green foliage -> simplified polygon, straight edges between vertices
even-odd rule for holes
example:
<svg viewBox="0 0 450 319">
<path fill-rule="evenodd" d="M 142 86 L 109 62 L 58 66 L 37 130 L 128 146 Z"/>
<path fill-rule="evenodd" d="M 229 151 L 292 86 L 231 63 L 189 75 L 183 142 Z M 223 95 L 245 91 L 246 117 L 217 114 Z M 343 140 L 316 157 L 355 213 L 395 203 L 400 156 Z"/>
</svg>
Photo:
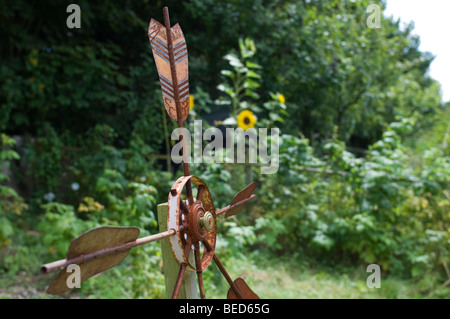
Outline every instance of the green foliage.
<svg viewBox="0 0 450 319">
<path fill-rule="evenodd" d="M 24 210 L 28 209 L 28 205 L 24 201 L 11 186 L 2 185 L 10 180 L 9 176 L 5 173 L 11 168 L 11 161 L 21 159 L 17 152 L 13 150 L 15 144 L 15 140 L 3 133 L 1 133 L 0 138 L 0 212 L 0 249 L 10 243 L 10 239 L 14 233 L 14 228 L 11 222 L 11 219 L 21 215 Z"/>
<path fill-rule="evenodd" d="M 335 125 L 339 126 L 339 138 L 354 146 L 365 148 L 379 139 L 384 126 L 403 117 L 415 117 L 415 129 L 429 127 L 428 115 L 435 113 L 440 105 L 439 84 L 425 75 L 433 56 L 418 51 L 419 39 L 411 35 L 412 25 L 401 31 L 399 23 L 384 16 L 381 29 L 371 29 L 366 26 L 368 0 L 344 3 L 335 0 L 302 2 L 292 1 L 226 1 L 192 0 L 181 3 L 171 0 L 164 2 L 171 10 L 172 20 L 180 23 L 188 37 L 192 92 L 214 92 L 213 101 L 221 94 L 234 94 L 232 106 L 237 108 L 237 95 L 246 96 L 249 103 L 260 97 L 270 101 L 271 92 L 282 92 L 289 104 L 290 112 L 299 115 L 283 123 L 285 133 L 296 135 L 300 129 L 306 137 L 323 141 L 330 137 Z M 4 4 L 2 34 L 6 35 L 7 43 L 1 50 L 2 64 L 1 93 L 2 107 L 1 126 L 9 132 L 14 131 L 33 135 L 48 121 L 58 135 L 67 134 L 71 146 L 76 146 L 84 134 L 100 123 L 110 126 L 117 133 L 116 142 L 127 144 L 136 135 L 156 149 L 161 149 L 163 144 L 157 133 L 162 131 L 160 94 L 157 90 L 157 77 L 146 39 L 135 34 L 145 35 L 149 17 L 161 18 L 161 1 L 117 4 L 81 2 L 83 28 L 68 32 L 64 27 L 65 3 L 27 3 Z M 214 90 L 221 81 L 221 75 L 230 78 L 230 85 L 221 84 L 221 91 Z M 227 61 L 240 70 L 224 68 Z M 275 116 L 276 112 L 266 112 L 264 118 Z"/>
<path fill-rule="evenodd" d="M 49 251 L 45 259 L 50 260 L 57 258 L 63 258 L 72 239 L 93 228 L 107 225 L 120 226 L 136 226 L 140 228 L 142 237 L 155 232 L 157 224 L 155 218 L 156 200 L 158 193 L 155 187 L 142 182 L 129 182 L 120 172 L 110 169 L 105 169 L 103 173 L 97 180 L 92 197 L 84 197 L 77 210 L 72 206 L 54 202 L 42 205 L 44 212 L 37 227 L 39 231 L 42 244 Z M 107 278 L 97 277 L 84 283 L 80 293 L 84 296 L 101 296 L 105 298 L 140 298 L 144 297 L 161 298 L 164 294 L 164 277 L 159 270 L 160 248 L 158 242 L 131 250 L 129 257 L 117 267 L 110 271 Z"/>
<path fill-rule="evenodd" d="M 72 206 L 66 205 L 55 202 L 42 205 L 44 212 L 40 222 L 37 227 L 42 235 L 41 238 L 43 245 L 48 248 L 49 252 L 53 254 L 53 258 L 62 258 L 65 256 L 71 240 L 86 231 L 95 226 L 95 224 L 91 222 L 85 222 L 77 217 Z"/>
<path fill-rule="evenodd" d="M 424 166 L 420 174 L 415 174 L 409 162 L 408 150 L 403 146 L 397 132 L 406 129 L 410 125 L 406 121 L 402 123 L 393 123 L 385 132 L 382 139 L 371 146 L 365 158 L 356 158 L 345 150 L 345 145 L 338 141 L 331 141 L 324 145 L 324 158 L 320 169 L 336 172 L 327 178 L 320 178 L 313 172 L 307 173 L 298 166 L 305 160 L 311 162 L 311 157 L 301 140 L 297 140 L 298 149 L 304 148 L 302 157 L 289 158 L 289 162 L 285 162 L 286 157 L 281 156 L 280 170 L 289 169 L 289 180 L 278 176 L 269 176 L 263 186 L 262 193 L 266 195 L 263 201 L 272 202 L 273 210 L 257 219 L 256 227 L 261 234 L 261 244 L 275 251 L 301 251 L 306 254 L 318 254 L 347 262 L 349 258 L 369 264 L 374 263 L 381 265 L 382 269 L 400 276 L 411 276 L 415 277 L 428 271 L 437 271 L 449 255 L 448 245 L 450 241 L 448 206 L 448 173 L 448 158 L 440 156 L 441 161 L 427 162 L 428 170 Z M 284 135 L 281 144 L 283 149 L 290 144 Z M 272 184 L 284 185 L 275 189 Z M 438 172 L 437 177 L 427 171 Z"/>
<path fill-rule="evenodd" d="M 253 40 L 246 38 L 245 40 L 239 39 L 239 56 L 234 52 L 225 55 L 224 58 L 228 63 L 232 70 L 225 69 L 221 71 L 221 74 L 229 80 L 218 85 L 217 89 L 225 93 L 226 99 L 221 99 L 216 102 L 221 105 L 231 105 L 230 120 L 235 120 L 239 112 L 246 109 L 253 110 L 254 106 L 248 102 L 255 99 L 256 101 L 260 97 L 256 90 L 261 86 L 258 81 L 262 76 L 256 72 L 262 67 L 251 60 L 251 59 L 257 51 Z M 224 120 L 225 124 L 227 124 L 227 120 Z"/>
<path fill-rule="evenodd" d="M 437 83 L 429 78 L 424 73 L 432 60 L 432 55 L 418 51 L 419 39 L 411 35 L 412 25 L 401 30 L 400 23 L 385 17 L 381 19 L 382 27 L 378 29 L 369 29 L 366 24 L 368 5 L 373 3 L 385 6 L 383 1 L 371 1 L 343 2 L 334 0 L 301 2 L 295 1 L 256 1 L 248 2 L 231 0 L 218 2 L 212 1 L 190 1 L 185 3 L 182 16 L 185 32 L 203 29 L 206 36 L 195 35 L 190 37 L 191 67 L 195 81 L 205 87 L 216 85 L 220 80 L 217 75 L 224 69 L 221 58 L 229 53 L 229 47 L 240 49 L 238 38 L 254 38 L 256 51 L 251 61 L 262 67 L 261 82 L 256 92 L 266 101 L 271 92 L 282 92 L 289 104 L 290 114 L 297 114 L 283 125 L 286 133 L 295 135 L 300 131 L 310 139 L 326 140 L 331 137 L 335 125 L 339 126 L 339 137 L 353 146 L 365 148 L 379 139 L 384 126 L 403 117 L 415 116 L 422 120 L 415 122 L 416 129 L 427 126 L 426 116 L 435 112 L 441 103 Z M 196 22 L 195 28 L 189 25 L 189 19 Z"/>
<path fill-rule="evenodd" d="M 217 86 L 217 89 L 223 93 L 215 102 L 218 105 L 230 107 L 229 117 L 222 122 L 225 125 L 233 125 L 238 124 L 236 120 L 239 112 L 246 110 L 261 114 L 261 121 L 257 121 L 257 126 L 264 127 L 274 127 L 275 125 L 284 123 L 283 117 L 289 116 L 285 103 L 280 98 L 280 93 L 270 93 L 270 99 L 266 102 L 262 103 L 262 108 L 255 102 L 260 102 L 261 98 L 257 91 L 261 85 L 262 77 L 260 74 L 262 66 L 254 62 L 254 57 L 256 53 L 256 47 L 254 41 L 249 38 L 244 39 L 239 39 L 239 54 L 233 51 L 225 55 L 224 58 L 228 63 L 227 68 L 220 71 L 224 81 Z"/>
<path fill-rule="evenodd" d="M 164 276 L 160 270 L 161 250 L 159 243 L 153 243 L 138 247 L 130 251 L 130 255 L 122 262 L 117 266 L 109 270 L 106 276 L 96 276 L 83 283 L 81 287 L 81 295 L 86 297 L 93 296 L 106 299 L 127 298 L 165 298 L 165 293 Z"/>
<path fill-rule="evenodd" d="M 330 262 L 338 260 L 351 263 L 380 264 L 383 270 L 407 277 L 437 271 L 448 256 L 449 235 L 446 210 L 448 201 L 448 159 L 440 148 L 428 148 L 424 154 L 417 153 L 417 157 L 422 157 L 420 171 L 410 161 L 412 150 L 403 145 L 404 138 L 417 129 L 417 119 L 414 115 L 388 125 L 382 134 L 380 139 L 371 145 L 363 158 L 358 158 L 346 149 L 346 144 L 341 140 L 340 127 L 334 127 L 333 133 L 317 152 L 321 157 L 317 157 L 308 139 L 286 134 L 281 135 L 280 152 L 280 167 L 277 175 L 257 176 L 261 184 L 259 205 L 253 208 L 253 215 L 238 223 L 236 219 L 226 223 L 219 229 L 226 239 L 224 246 L 234 255 L 250 247 L 284 253 L 301 253 L 313 256 L 320 256 Z M 261 98 L 243 94 L 248 69 L 244 66 L 254 54 L 245 55 L 247 45 L 254 44 L 249 40 L 240 42 L 241 55 L 231 54 L 224 56 L 234 71 L 222 71 L 226 81 L 217 88 L 226 94 L 231 108 L 230 117 L 243 106 L 259 113 L 259 119 L 265 128 L 284 121 L 273 116 L 288 115 L 286 105 L 277 94 L 271 93 L 272 100 L 263 104 L 269 115 L 264 114 L 264 109 L 257 107 L 255 102 L 261 102 Z M 227 181 L 216 177 L 208 181 L 214 190 L 228 187 Z M 227 169 L 242 182 L 242 177 L 246 172 L 230 165 Z M 217 164 L 195 167 L 206 175 Z M 423 212 L 430 202 L 440 202 L 440 208 L 436 205 Z M 216 199 L 220 200 L 224 194 L 217 194 Z M 411 204 L 417 201 L 422 204 L 417 205 Z M 229 121 L 223 124 L 236 124 Z"/>
<path fill-rule="evenodd" d="M 442 105 L 438 83 L 426 75 L 433 56 L 419 51 L 419 39 L 411 34 L 412 26 L 401 28 L 399 22 L 383 17 L 380 30 L 366 27 L 368 1 L 280 1 L 192 0 L 183 2 L 166 0 L 173 21 L 181 24 L 189 47 L 190 91 L 196 98 L 189 119 L 202 119 L 207 113 L 224 111 L 228 117 L 222 124 L 235 126 L 237 113 L 250 109 L 257 117 L 256 127 L 281 127 L 280 164 L 278 174 L 260 175 L 258 169 L 243 165 L 207 163 L 191 165 L 191 170 L 206 182 L 213 196 L 216 209 L 228 205 L 234 194 L 252 180 L 258 180 L 257 199 L 236 216 L 220 224 L 217 249 L 224 263 L 249 249 L 277 255 L 292 255 L 321 260 L 329 265 L 379 263 L 383 270 L 397 276 L 412 277 L 418 287 L 418 295 L 432 292 L 442 276 L 441 262 L 449 258 L 450 231 L 449 158 L 449 104 Z M 66 4 L 57 1 L 0 3 L 0 32 L 4 37 L 0 50 L 0 129 L 2 133 L 0 143 L 0 271 L 14 275 L 20 271 L 36 272 L 40 263 L 63 257 L 71 240 L 90 228 L 106 225 L 139 226 L 142 236 L 156 232 L 155 204 L 167 201 L 167 191 L 180 171 L 172 175 L 170 165 L 159 165 L 154 156 L 169 151 L 168 132 L 175 124 L 169 121 L 162 106 L 157 74 L 146 37 L 149 17 L 160 20 L 163 1 L 114 3 L 110 1 L 94 2 L 80 0 L 83 28 L 74 30 L 65 29 Z M 106 276 L 94 277 L 82 285 L 81 296 L 122 297 L 160 297 L 164 295 L 163 277 L 159 269 L 159 245 L 155 243 L 132 250 L 129 257 Z M 215 271 L 205 275 L 205 283 L 221 289 L 221 276 Z M 328 279 L 326 274 L 313 277 Z"/>
</svg>

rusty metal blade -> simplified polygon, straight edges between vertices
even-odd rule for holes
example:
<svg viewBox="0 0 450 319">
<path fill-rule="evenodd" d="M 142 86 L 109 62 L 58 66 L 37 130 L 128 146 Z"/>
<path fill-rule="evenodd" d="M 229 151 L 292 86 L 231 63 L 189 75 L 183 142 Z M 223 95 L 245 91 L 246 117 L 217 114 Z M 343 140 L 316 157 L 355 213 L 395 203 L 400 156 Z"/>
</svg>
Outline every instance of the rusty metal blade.
<svg viewBox="0 0 450 319">
<path fill-rule="evenodd" d="M 252 291 L 247 284 L 242 278 L 237 278 L 234 282 L 235 287 L 237 288 L 242 298 L 238 297 L 235 292 L 232 288 L 229 289 L 227 295 L 227 299 L 260 299 L 259 296 Z"/>
<path fill-rule="evenodd" d="M 253 199 L 257 196 L 253 194 L 249 197 L 243 200 L 232 205 L 229 205 L 216 211 L 216 216 L 218 216 L 226 213 L 236 208 L 238 208 L 238 209 L 234 214 L 242 208 L 244 204 Z"/>
<path fill-rule="evenodd" d="M 234 215 L 239 212 L 247 201 L 243 201 L 248 198 L 252 195 L 255 190 L 257 186 L 257 183 L 253 182 L 250 184 L 245 188 L 236 194 L 230 206 L 232 207 L 231 209 L 226 212 L 225 217 L 227 218 Z M 236 205 L 236 204 L 240 202 L 242 202 L 242 204 Z"/>
<path fill-rule="evenodd" d="M 102 227 L 90 230 L 71 241 L 71 243 L 65 260 L 73 260 L 80 259 L 80 263 L 76 263 L 80 266 L 80 283 L 95 275 L 115 266 L 121 262 L 128 254 L 130 249 L 135 246 L 135 242 L 139 235 L 139 228 L 135 227 Z M 59 294 L 72 290 L 67 286 L 67 281 L 73 272 L 66 272 L 67 265 L 63 268 L 52 282 L 47 290 L 48 294 Z M 118 246 L 129 242 L 133 243 L 128 249 L 124 248 L 120 251 L 91 259 L 83 262 L 83 256 L 87 256 L 91 253 L 97 252 Z"/>
<path fill-rule="evenodd" d="M 184 36 L 179 24 L 170 27 L 170 22 L 168 22 L 168 10 L 165 6 L 164 13 L 165 26 L 152 18 L 149 25 L 148 34 L 153 55 L 157 68 L 160 81 L 163 100 L 166 111 L 173 120 L 182 122 L 186 119 L 189 113 L 189 88 L 188 55 L 186 43 Z"/>
</svg>

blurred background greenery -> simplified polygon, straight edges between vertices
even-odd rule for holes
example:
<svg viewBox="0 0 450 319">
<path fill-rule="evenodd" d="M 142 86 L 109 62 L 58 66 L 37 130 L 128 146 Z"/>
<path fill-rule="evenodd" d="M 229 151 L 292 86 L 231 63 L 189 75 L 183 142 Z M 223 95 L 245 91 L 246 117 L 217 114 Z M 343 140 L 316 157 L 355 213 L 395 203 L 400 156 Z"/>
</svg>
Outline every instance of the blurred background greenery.
<svg viewBox="0 0 450 319">
<path fill-rule="evenodd" d="M 419 38 L 410 34 L 413 27 L 400 28 L 399 22 L 383 16 L 381 29 L 366 26 L 368 4 L 385 5 L 383 1 L 287 0 L 94 1 L 79 0 L 82 29 L 66 28 L 68 1 L 0 1 L 0 6 L 0 133 L 0 298 L 50 298 L 44 291 L 52 276 L 39 274 L 40 264 L 64 257 L 71 239 L 91 228 L 103 225 L 140 226 L 141 235 L 157 233 L 156 205 L 166 201 L 169 188 L 182 172 L 164 158 L 172 146 L 167 136 L 177 124 L 166 116 L 147 33 L 150 17 L 162 21 L 162 6 L 169 6 L 172 24 L 180 23 L 186 38 L 189 54 L 190 89 L 194 104 L 186 125 L 198 118 L 212 126 L 221 124 L 236 127 L 238 113 L 251 110 L 255 127 L 281 128 L 280 169 L 275 175 L 261 175 L 259 167 L 246 165 L 193 164 L 190 171 L 206 180 L 217 208 L 228 205 L 233 195 L 251 180 L 258 181 L 257 197 L 242 213 L 220 224 L 217 250 L 234 278 L 243 273 L 253 288 L 262 298 L 441 298 L 450 296 L 445 266 L 449 259 L 450 229 L 450 150 L 450 103 L 441 102 L 440 85 L 426 74 L 433 56 L 418 49 Z M 161 272 L 160 246 L 158 242 L 134 249 L 118 267 L 88 280 L 64 298 L 164 298 L 164 278 Z M 207 297 L 224 298 L 228 286 L 213 264 L 204 274 Z M 376 262 L 382 269 L 381 289 L 367 289 L 365 267 Z"/>
</svg>

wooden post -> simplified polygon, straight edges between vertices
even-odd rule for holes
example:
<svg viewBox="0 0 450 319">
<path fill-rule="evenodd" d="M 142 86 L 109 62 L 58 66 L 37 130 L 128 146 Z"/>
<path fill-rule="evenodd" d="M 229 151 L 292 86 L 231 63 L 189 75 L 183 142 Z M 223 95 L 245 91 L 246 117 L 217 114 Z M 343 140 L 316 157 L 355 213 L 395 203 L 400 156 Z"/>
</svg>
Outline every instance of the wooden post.
<svg viewBox="0 0 450 319">
<path fill-rule="evenodd" d="M 166 298 L 171 298 L 175 284 L 180 268 L 173 255 L 168 238 L 160 240 L 161 244 L 163 266 L 163 270 L 165 279 L 166 293 Z M 198 299 L 197 284 L 195 272 L 187 269 L 185 273 L 178 297 L 180 299 Z M 167 224 L 168 204 L 164 203 L 157 206 L 159 230 L 161 232 L 167 231 Z"/>
</svg>

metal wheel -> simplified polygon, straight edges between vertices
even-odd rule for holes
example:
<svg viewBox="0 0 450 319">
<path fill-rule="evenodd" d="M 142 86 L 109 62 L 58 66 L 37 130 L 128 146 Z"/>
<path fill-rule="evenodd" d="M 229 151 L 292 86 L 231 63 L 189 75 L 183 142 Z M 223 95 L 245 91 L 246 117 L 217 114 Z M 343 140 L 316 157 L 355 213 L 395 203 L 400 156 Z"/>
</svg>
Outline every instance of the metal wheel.
<svg viewBox="0 0 450 319">
<path fill-rule="evenodd" d="M 181 229 L 175 235 L 169 238 L 170 243 L 174 257 L 180 266 L 180 270 L 177 279 L 172 297 L 177 299 L 183 277 L 186 270 L 194 270 L 197 274 L 199 289 L 201 298 L 205 299 L 205 291 L 202 272 L 207 268 L 213 258 L 220 270 L 230 285 L 232 292 L 228 294 L 229 297 L 244 298 L 244 294 L 253 298 L 259 298 L 250 289 L 240 277 L 241 288 L 240 290 L 228 274 L 216 255 L 215 250 L 217 231 L 217 217 L 209 190 L 207 186 L 199 177 L 193 176 L 182 176 L 174 183 L 168 196 L 169 210 L 167 221 L 167 229 Z M 184 196 L 185 187 L 188 183 L 192 183 L 197 190 L 195 198 L 188 195 Z M 246 189 L 245 195 L 254 190 L 254 185 L 251 183 L 251 187 Z M 227 211 L 232 211 L 231 204 Z M 195 191 L 191 188 L 191 194 Z"/>
</svg>

